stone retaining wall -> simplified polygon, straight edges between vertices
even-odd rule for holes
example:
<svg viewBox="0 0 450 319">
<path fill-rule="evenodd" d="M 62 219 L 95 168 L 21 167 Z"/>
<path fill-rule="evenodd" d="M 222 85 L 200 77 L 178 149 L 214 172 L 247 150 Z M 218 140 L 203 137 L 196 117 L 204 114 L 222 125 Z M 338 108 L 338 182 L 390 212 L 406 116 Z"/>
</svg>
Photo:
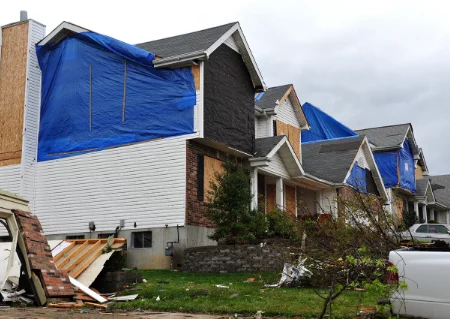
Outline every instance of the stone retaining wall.
<svg viewBox="0 0 450 319">
<path fill-rule="evenodd" d="M 245 272 L 276 271 L 281 271 L 285 262 L 290 261 L 293 255 L 291 256 L 292 248 L 280 246 L 269 246 L 261 247 L 257 245 L 237 245 L 235 246 L 208 246 L 189 248 L 185 249 L 184 256 L 183 271 L 189 272 L 206 273 L 222 273 Z"/>
</svg>

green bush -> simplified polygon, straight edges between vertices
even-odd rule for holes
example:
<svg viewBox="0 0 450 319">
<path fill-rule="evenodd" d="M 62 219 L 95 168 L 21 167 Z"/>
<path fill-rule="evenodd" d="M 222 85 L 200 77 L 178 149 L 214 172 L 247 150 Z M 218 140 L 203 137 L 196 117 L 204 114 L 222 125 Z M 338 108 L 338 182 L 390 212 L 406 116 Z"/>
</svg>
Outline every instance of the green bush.
<svg viewBox="0 0 450 319">
<path fill-rule="evenodd" d="M 279 209 L 277 209 L 267 214 L 268 227 L 267 236 L 269 238 L 299 239 L 299 233 L 297 228 L 298 222 L 297 224 L 296 218 L 289 213 Z"/>
</svg>

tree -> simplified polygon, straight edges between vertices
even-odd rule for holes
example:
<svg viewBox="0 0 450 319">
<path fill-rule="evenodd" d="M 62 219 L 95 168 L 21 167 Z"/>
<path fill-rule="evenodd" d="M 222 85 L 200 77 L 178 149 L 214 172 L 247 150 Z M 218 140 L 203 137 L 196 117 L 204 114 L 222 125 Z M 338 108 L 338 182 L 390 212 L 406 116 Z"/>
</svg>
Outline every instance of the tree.
<svg viewBox="0 0 450 319">
<path fill-rule="evenodd" d="M 267 221 L 264 215 L 256 210 L 250 210 L 250 203 L 252 198 L 249 174 L 241 164 L 228 161 L 222 164 L 225 172 L 215 174 L 216 181 L 211 183 L 211 191 L 207 194 L 209 201 L 208 209 L 205 215 L 216 224 L 215 232 L 209 237 L 223 244 L 238 244 L 251 243 L 264 238 L 267 227 Z"/>
<path fill-rule="evenodd" d="M 383 292 L 384 297 L 388 297 L 395 288 L 385 283 L 385 272 L 387 268 L 386 262 L 390 250 L 397 249 L 401 238 L 397 233 L 395 219 L 390 213 L 384 210 L 383 201 L 376 196 L 356 191 L 350 188 L 346 188 L 341 196 L 335 198 L 338 209 L 337 215 L 319 222 L 303 222 L 307 238 L 303 257 L 307 257 L 307 267 L 313 274 L 312 283 L 317 293 L 324 301 L 322 311 L 319 318 L 323 318 L 333 302 L 340 297 L 347 288 L 354 288 L 375 289 Z"/>
</svg>

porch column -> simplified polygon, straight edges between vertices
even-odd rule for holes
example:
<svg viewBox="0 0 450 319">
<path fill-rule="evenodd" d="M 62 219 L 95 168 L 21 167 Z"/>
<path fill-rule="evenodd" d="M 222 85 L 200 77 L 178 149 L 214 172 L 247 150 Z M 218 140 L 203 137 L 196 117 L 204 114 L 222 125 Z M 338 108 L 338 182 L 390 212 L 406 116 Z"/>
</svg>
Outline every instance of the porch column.
<svg viewBox="0 0 450 319">
<path fill-rule="evenodd" d="M 276 203 L 279 209 L 284 209 L 284 194 L 283 189 L 284 189 L 283 185 L 283 181 L 282 178 L 277 178 L 276 183 Z"/>
<path fill-rule="evenodd" d="M 250 178 L 251 186 L 251 193 L 252 197 L 251 204 L 251 208 L 252 210 L 257 209 L 258 205 L 258 169 L 256 168 L 252 168 L 250 174 L 251 174 Z"/>
<path fill-rule="evenodd" d="M 422 213 L 425 223 L 429 222 L 428 221 L 426 206 L 425 203 L 422 207 Z"/>
<path fill-rule="evenodd" d="M 436 220 L 435 217 L 435 215 L 434 208 L 430 208 L 430 220 Z"/>
<path fill-rule="evenodd" d="M 416 215 L 418 223 L 420 220 L 419 204 L 418 201 L 414 201 L 414 211 Z"/>
</svg>

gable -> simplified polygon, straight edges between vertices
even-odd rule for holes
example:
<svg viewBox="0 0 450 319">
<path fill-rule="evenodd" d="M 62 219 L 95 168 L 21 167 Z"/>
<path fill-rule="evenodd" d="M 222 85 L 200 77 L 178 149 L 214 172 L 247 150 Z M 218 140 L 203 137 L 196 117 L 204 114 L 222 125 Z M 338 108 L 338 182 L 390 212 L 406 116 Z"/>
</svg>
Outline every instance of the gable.
<svg viewBox="0 0 450 319">
<path fill-rule="evenodd" d="M 295 113 L 293 104 L 292 104 L 290 96 L 289 96 L 283 100 L 281 104 L 277 105 L 275 109 L 276 114 L 274 117 L 279 120 L 296 128 L 300 128 L 300 124 Z"/>
</svg>

